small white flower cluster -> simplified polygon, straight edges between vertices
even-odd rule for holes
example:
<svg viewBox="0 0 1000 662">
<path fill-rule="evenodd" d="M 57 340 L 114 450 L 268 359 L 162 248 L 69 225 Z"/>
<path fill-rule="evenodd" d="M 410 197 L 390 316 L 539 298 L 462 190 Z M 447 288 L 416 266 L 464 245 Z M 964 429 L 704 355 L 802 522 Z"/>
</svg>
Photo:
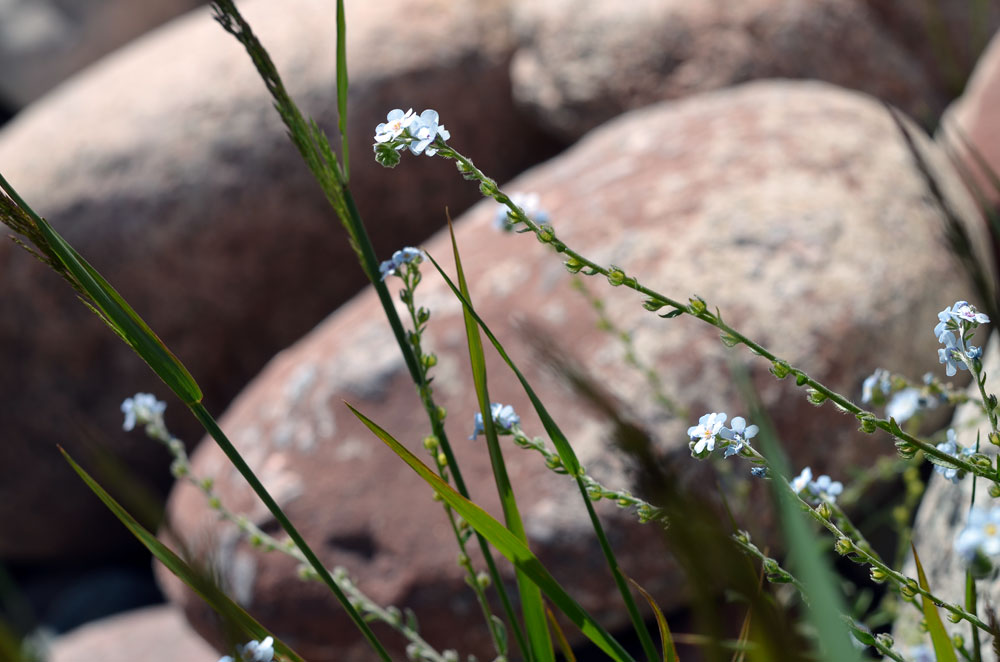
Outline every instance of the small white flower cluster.
<svg viewBox="0 0 1000 662">
<path fill-rule="evenodd" d="M 1000 556 L 1000 507 L 995 506 L 988 508 L 972 507 L 966 527 L 960 532 L 955 541 L 955 550 L 962 559 L 971 564 L 980 554 L 990 557 Z"/>
<path fill-rule="evenodd" d="M 843 490 L 842 482 L 832 480 L 828 475 L 821 475 L 814 481 L 811 467 L 805 467 L 799 475 L 790 482 L 790 486 L 795 493 L 801 495 L 808 501 L 815 504 L 825 501 L 833 503 Z"/>
<path fill-rule="evenodd" d="M 413 155 L 425 154 L 430 157 L 436 154 L 439 148 L 436 144 L 436 140 L 447 141 L 451 137 L 444 125 L 439 123 L 439 115 L 435 110 L 429 109 L 423 111 L 419 116 L 414 114 L 412 109 L 405 112 L 398 108 L 390 111 L 387 115 L 387 121 L 377 125 L 374 138 L 375 142 L 373 146 L 376 161 L 385 166 L 392 167 L 399 163 L 399 153 L 405 146 Z"/>
<path fill-rule="evenodd" d="M 927 388 L 919 388 L 907 385 L 894 393 L 891 372 L 878 367 L 873 373 L 865 379 L 862 385 L 861 403 L 877 405 L 885 404 L 885 415 L 900 424 L 908 420 L 920 411 L 937 408 L 940 398 L 936 396 Z M 924 383 L 930 385 L 934 376 L 927 372 L 923 379 Z"/>
<path fill-rule="evenodd" d="M 239 657 L 239 662 L 272 662 L 274 657 L 273 638 L 269 636 L 262 641 L 253 640 L 243 645 L 238 646 L 237 650 Z M 227 655 L 220 658 L 218 662 L 238 662 L 232 657 Z"/>
<path fill-rule="evenodd" d="M 736 417 L 732 420 L 731 427 L 723 427 L 728 415 L 723 412 L 713 412 L 700 417 L 698 425 L 689 427 L 687 433 L 690 439 L 690 447 L 694 456 L 700 458 L 705 457 L 715 449 L 716 441 L 722 441 L 725 448 L 723 457 L 730 457 L 740 452 L 759 431 L 758 425 L 748 425 L 743 417 Z"/>
<path fill-rule="evenodd" d="M 520 418 L 516 413 L 511 405 L 504 405 L 500 403 L 491 403 L 490 408 L 491 416 L 493 420 L 501 429 L 501 431 L 511 431 L 514 425 L 520 424 Z M 481 413 L 477 412 L 474 419 L 474 430 L 469 439 L 474 440 L 481 434 L 485 432 L 483 417 Z"/>
<path fill-rule="evenodd" d="M 539 194 L 535 193 L 527 193 L 515 192 L 509 196 L 514 205 L 519 206 L 531 220 L 540 225 L 549 223 L 550 219 L 548 212 L 541 207 Z M 498 203 L 494 219 L 494 227 L 499 230 L 509 232 L 514 229 L 515 224 L 509 213 L 509 208 L 505 205 Z"/>
<path fill-rule="evenodd" d="M 956 301 L 954 305 L 946 308 L 938 314 L 939 321 L 934 330 L 935 337 L 946 346 L 938 350 L 939 362 L 946 365 L 946 375 L 954 376 L 958 369 L 967 370 L 970 362 L 981 357 L 982 353 L 981 348 L 966 344 L 972 333 L 979 325 L 990 321 L 988 316 L 980 312 L 966 301 Z"/>
<path fill-rule="evenodd" d="M 123 430 L 128 431 L 133 430 L 137 424 L 144 426 L 146 434 L 157 439 L 168 440 L 169 436 L 163 417 L 166 407 L 166 403 L 147 393 L 137 393 L 136 395 L 123 401 L 120 409 L 124 415 Z"/>
<path fill-rule="evenodd" d="M 425 253 L 419 249 L 411 247 L 406 247 L 394 252 L 390 260 L 381 262 L 380 267 L 381 279 L 384 280 L 391 275 L 399 275 L 399 270 L 404 264 L 411 263 L 418 264 L 427 257 Z"/>
</svg>

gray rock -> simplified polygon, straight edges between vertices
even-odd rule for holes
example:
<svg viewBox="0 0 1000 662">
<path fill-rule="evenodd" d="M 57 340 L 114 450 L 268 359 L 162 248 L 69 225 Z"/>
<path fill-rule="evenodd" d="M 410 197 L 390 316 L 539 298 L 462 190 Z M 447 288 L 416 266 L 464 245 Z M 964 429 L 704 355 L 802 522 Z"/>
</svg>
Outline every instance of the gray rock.
<svg viewBox="0 0 1000 662">
<path fill-rule="evenodd" d="M 160 605 L 122 614 L 86 625 L 56 639 L 51 650 L 50 662 L 91 662 L 96 659 L 105 662 L 132 662 L 137 659 L 151 662 L 171 662 L 182 660 L 209 662 L 218 658 L 218 653 L 191 630 L 178 610 L 168 605 Z"/>
<path fill-rule="evenodd" d="M 114 284 L 199 379 L 209 408 L 218 412 L 272 354 L 301 336 L 366 282 L 339 223 L 289 139 L 243 47 L 211 20 L 207 9 L 190 14 L 100 63 L 21 114 L 0 133 L 0 166 L 8 180 Z M 0 246 L 0 362 L 0 427 L 4 432 L 0 470 L 0 556 L 25 560 L 111 554 L 128 534 L 83 487 L 56 452 L 56 442 L 84 461 L 92 445 L 111 454 L 142 482 L 166 488 L 169 460 L 140 435 L 121 432 L 120 401 L 139 390 L 167 395 L 149 369 L 76 300 L 69 288 L 9 241 Z M 403 244 L 417 242 L 442 226 L 446 205 L 456 214 L 476 199 L 477 192 L 455 176 L 453 166 L 438 161 L 403 163 L 390 180 L 372 158 L 373 127 L 395 106 L 436 107 L 461 148 L 477 153 L 482 164 L 506 178 L 543 158 L 552 148 L 520 120 L 509 97 L 508 60 L 512 49 L 503 1 L 446 6 L 435 0 L 398 1 L 351 7 L 349 56 L 353 103 L 350 119 L 353 191 L 379 253 L 386 256 Z M 326 1 L 306 0 L 277 4 L 261 0 L 240 5 L 286 77 L 288 90 L 331 136 L 336 134 L 335 15 Z M 175 404 L 167 414 L 176 431 L 193 442 L 202 432 Z M 408 15 L 407 29 L 388 31 L 385 15 Z"/>
<path fill-rule="evenodd" d="M 942 219 L 885 109 L 866 97 L 819 83 L 762 82 L 633 111 L 596 131 L 566 153 L 514 180 L 505 191 L 537 191 L 561 239 L 599 262 L 619 264 L 646 284 L 682 300 L 699 293 L 739 329 L 835 389 L 857 397 L 863 378 L 877 366 L 918 375 L 936 365 L 936 342 L 930 330 L 939 309 L 968 291 L 939 242 Z M 483 654 L 487 647 L 473 599 L 463 584 L 444 518 L 425 485 L 350 415 L 340 402 L 346 399 L 421 455 L 427 424 L 372 291 L 366 291 L 272 361 L 227 412 L 221 424 L 327 565 L 344 565 L 374 600 L 414 608 L 432 645 Z M 526 373 L 592 473 L 611 487 L 631 486 L 630 464 L 612 447 L 616 426 L 606 412 L 582 399 L 540 359 L 539 345 L 547 339 L 597 384 L 604 400 L 648 433 L 677 480 L 710 501 L 715 469 L 690 459 L 685 430 L 705 411 L 746 412 L 730 376 L 730 361 L 744 362 L 794 464 L 843 479 L 848 468 L 894 451 L 891 443 L 861 434 L 853 418 L 810 405 L 801 390 L 768 375 L 766 363 L 722 346 L 714 329 L 687 317 L 669 321 L 643 310 L 635 293 L 590 280 L 587 285 L 606 299 L 607 314 L 631 334 L 637 351 L 662 376 L 664 387 L 688 415 L 669 416 L 656 404 L 642 375 L 623 367 L 621 343 L 596 328 L 592 309 L 573 288 L 559 258 L 529 236 L 499 235 L 492 227 L 496 205 L 486 200 L 458 221 L 456 231 L 476 307 Z M 197 559 L 212 561 L 226 585 L 262 620 L 309 660 L 365 660 L 371 655 L 323 587 L 294 580 L 295 563 L 282 556 L 257 554 L 208 508 L 201 493 L 183 484 L 172 493 L 168 509 L 171 525 Z M 549 475 L 535 454 L 508 448 L 507 463 L 535 551 L 608 629 L 624 625 L 572 482 Z M 438 354 L 434 393 L 448 412 L 447 428 L 475 499 L 496 514 L 498 509 L 483 444 L 467 442 L 475 408 L 460 307 L 438 277 L 427 268 L 417 299 L 433 311 L 424 346 Z M 685 587 L 673 559 L 663 553 L 658 532 L 605 503 L 601 509 L 624 571 L 646 586 L 666 611 L 685 602 Z M 276 526 L 214 445 L 204 444 L 193 457 L 196 475 L 214 477 L 222 500 L 271 532 Z M 488 352 L 492 400 L 514 404 L 529 435 L 543 431 L 525 397 L 503 364 Z M 738 519 L 775 550 L 778 543 L 759 482 L 734 501 Z M 207 638 L 219 640 L 205 606 L 162 571 L 164 589 Z M 960 212 L 974 216 L 972 204 L 932 142 L 917 139 Z M 450 269 L 448 238 L 439 234 L 423 246 Z M 717 467 L 740 485 L 749 467 L 729 461 Z M 391 187 L 399 173 L 386 172 L 383 181 Z"/>
<path fill-rule="evenodd" d="M 205 0 L 148 0 L 138 3 L 121 0 L 0 0 L 0 99 L 18 108 L 27 105 L 85 66 L 174 17 L 203 4 Z"/>
<path fill-rule="evenodd" d="M 920 118 L 936 116 L 946 102 L 911 55 L 885 31 L 864 4 L 853 0 L 754 0 L 749 2 L 669 0 L 636 0 L 626 3 L 608 3 L 597 0 L 558 0 L 541 3 L 525 0 L 515 3 L 514 19 L 520 45 L 512 65 L 515 97 L 557 135 L 575 138 L 619 113 L 665 99 L 673 99 L 761 78 L 817 79 L 865 92 L 891 103 Z"/>
</svg>

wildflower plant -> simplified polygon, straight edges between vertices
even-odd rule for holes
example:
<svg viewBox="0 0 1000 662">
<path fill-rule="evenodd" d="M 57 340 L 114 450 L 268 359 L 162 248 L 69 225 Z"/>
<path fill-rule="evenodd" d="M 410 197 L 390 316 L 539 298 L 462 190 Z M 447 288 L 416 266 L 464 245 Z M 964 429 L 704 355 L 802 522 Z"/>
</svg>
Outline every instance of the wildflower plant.
<svg viewBox="0 0 1000 662">
<path fill-rule="evenodd" d="M 428 421 L 421 437 L 430 466 L 369 417 L 347 404 L 361 422 L 431 487 L 452 528 L 458 561 L 478 601 L 493 647 L 494 661 L 554 662 L 556 642 L 570 658 L 555 612 L 559 612 L 612 661 L 631 662 L 638 659 L 562 586 L 532 551 L 499 440 L 509 436 L 515 446 L 538 453 L 548 470 L 575 482 L 602 555 L 645 660 L 677 660 L 675 643 L 657 603 L 639 587 L 657 621 L 659 641 L 655 641 L 593 504 L 606 499 L 671 533 L 672 516 L 686 514 L 668 483 L 662 503 L 595 480 L 581 464 L 566 434 L 473 304 L 454 237 L 455 278 L 448 275 L 432 255 L 408 246 L 379 262 L 351 193 L 346 131 L 347 75 L 343 1 L 337 0 L 337 81 L 341 144 L 339 156 L 318 126 L 299 112 L 265 50 L 231 0 L 219 0 L 213 4 L 216 20 L 246 48 L 295 144 L 326 195 L 380 301 Z M 970 508 L 967 525 L 954 542 L 956 553 L 969 564 L 968 590 L 963 604 L 948 602 L 932 592 L 914 549 L 917 577 L 909 577 L 882 558 L 842 506 L 849 488 L 829 475 L 815 476 L 809 466 L 793 477 L 763 411 L 748 401 L 750 414 L 731 418 L 722 411 L 707 412 L 686 430 L 690 455 L 704 462 L 749 463 L 748 477 L 769 487 L 787 540 L 793 565 L 787 569 L 742 530 L 726 530 L 726 544 L 748 557 L 766 580 L 794 587 L 814 628 L 799 651 L 774 645 L 789 633 L 758 615 L 775 607 L 753 580 L 743 596 L 754 609 L 754 624 L 770 634 L 761 638 L 745 626 L 739 642 L 740 656 L 773 649 L 798 659 L 860 660 L 857 645 L 899 662 L 907 660 L 885 633 L 876 634 L 847 610 L 827 563 L 815 548 L 808 526 L 825 531 L 828 550 L 866 568 L 873 583 L 889 585 L 893 595 L 921 610 L 937 660 L 958 659 L 938 612 L 968 627 L 973 649 L 957 648 L 965 658 L 981 662 L 980 632 L 996 635 L 996 629 L 979 617 L 974 580 L 987 574 L 1000 553 L 1000 517 L 996 508 Z M 939 444 L 900 427 L 922 410 L 963 401 L 953 388 L 931 375 L 918 384 L 879 368 L 862 382 L 860 406 L 727 324 L 720 311 L 698 296 L 678 300 L 644 285 L 621 266 L 601 264 L 564 243 L 533 195 L 508 194 L 447 142 L 452 138 L 437 111 L 395 108 L 374 128 L 374 160 L 391 169 L 406 153 L 452 160 L 463 178 L 477 183 L 482 194 L 499 204 L 498 221 L 551 247 L 572 275 L 603 278 L 610 288 L 631 290 L 641 296 L 643 309 L 666 320 L 685 315 L 715 328 L 727 347 L 743 346 L 767 362 L 774 377 L 793 380 L 813 405 L 829 404 L 854 417 L 864 433 L 887 432 L 904 459 L 927 458 L 948 482 L 982 479 L 1000 497 L 1000 462 L 979 452 L 979 442 L 963 448 L 952 429 Z M 137 394 L 122 403 L 125 430 L 140 428 L 171 451 L 174 476 L 198 486 L 213 509 L 240 529 L 253 546 L 295 557 L 301 579 L 319 581 L 331 591 L 378 659 L 393 659 L 368 623 L 377 619 L 406 638 L 408 660 L 457 662 L 458 652 L 437 650 L 421 638 L 414 616 L 396 607 L 376 605 L 340 568 L 326 569 L 203 405 L 197 382 L 120 295 L 0 176 L 0 219 L 20 236 L 15 240 L 65 278 L 84 300 L 154 371 L 195 416 L 278 521 L 286 539 L 267 534 L 221 503 L 209 478 L 195 476 L 182 443 L 170 435 L 164 420 L 165 404 L 149 394 Z M 418 304 L 418 287 L 429 262 L 462 305 L 468 350 L 479 409 L 471 414 L 473 440 L 484 436 L 504 521 L 494 518 L 472 501 L 444 426 L 447 413 L 435 400 L 432 380 L 437 357 L 424 346 L 432 311 Z M 145 529 L 67 455 L 77 473 L 159 560 L 207 599 L 245 638 L 222 662 L 268 662 L 301 658 Z M 981 349 L 971 343 L 978 328 L 991 319 L 966 301 L 957 301 L 940 312 L 933 331 L 941 346 L 937 356 L 948 378 L 964 370 L 973 376 L 988 426 L 987 441 L 1000 446 L 996 397 L 987 392 Z M 529 438 L 514 407 L 490 399 L 483 335 L 518 380 L 546 436 Z M 514 567 L 516 596 L 511 595 L 497 568 L 497 554 Z M 408 319 L 401 319 L 388 286 L 401 280 L 399 295 Z M 474 567 L 467 546 L 475 537 L 486 570 Z M 662 400 L 673 417 L 683 413 L 664 395 Z M 885 407 L 884 419 L 866 406 Z M 718 565 L 738 571 L 739 562 Z"/>
</svg>

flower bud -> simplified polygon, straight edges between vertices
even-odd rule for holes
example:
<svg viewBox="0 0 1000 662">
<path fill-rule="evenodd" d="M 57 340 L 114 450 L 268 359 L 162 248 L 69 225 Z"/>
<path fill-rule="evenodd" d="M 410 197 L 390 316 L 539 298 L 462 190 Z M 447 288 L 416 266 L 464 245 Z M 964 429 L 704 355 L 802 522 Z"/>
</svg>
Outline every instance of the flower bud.
<svg viewBox="0 0 1000 662">
<path fill-rule="evenodd" d="M 914 598 L 917 593 L 916 584 L 912 580 L 907 582 L 900 585 L 900 593 L 906 598 Z"/>
<path fill-rule="evenodd" d="M 783 379 L 789 375 L 791 371 L 789 364 L 782 360 L 774 360 L 771 367 L 769 370 L 772 374 L 779 379 Z"/>
<path fill-rule="evenodd" d="M 834 549 L 839 555 L 845 556 L 853 552 L 855 548 L 853 542 L 847 538 L 842 536 L 835 542 Z"/>
<path fill-rule="evenodd" d="M 439 439 L 434 435 L 427 435 L 423 440 L 423 445 L 426 450 L 431 451 L 435 451 L 439 447 L 440 443 Z"/>
<path fill-rule="evenodd" d="M 701 297 L 695 296 L 690 298 L 689 299 L 689 308 L 692 314 L 697 315 L 703 313 L 707 310 L 707 303 Z"/>
<path fill-rule="evenodd" d="M 573 257 L 569 257 L 564 263 L 565 268 L 571 273 L 576 274 L 585 266 L 584 263 Z"/>
<path fill-rule="evenodd" d="M 868 434 L 874 433 L 877 429 L 876 418 L 871 414 L 866 412 L 856 415 L 861 424 L 861 430 Z"/>
<path fill-rule="evenodd" d="M 990 497 L 995 498 L 1000 497 L 1000 486 L 996 483 L 992 483 L 988 488 L 988 493 Z"/>
<path fill-rule="evenodd" d="M 882 583 L 886 581 L 890 576 L 882 570 L 874 567 L 870 569 L 870 577 L 873 582 L 878 583 Z"/>
<path fill-rule="evenodd" d="M 616 267 L 612 267 L 612 269 L 608 272 L 607 277 L 608 280 L 611 285 L 616 287 L 622 285 L 626 278 L 626 274 L 620 269 Z"/>
<path fill-rule="evenodd" d="M 832 510 L 830 504 L 823 500 L 816 508 L 817 513 L 825 520 L 829 520 L 832 515 Z"/>
<path fill-rule="evenodd" d="M 878 642 L 878 643 L 886 648 L 891 648 L 894 644 L 894 638 L 887 633 L 880 633 L 875 636 L 875 638 Z"/>
<path fill-rule="evenodd" d="M 810 403 L 814 405 L 820 405 L 824 403 L 828 398 L 826 395 L 813 388 L 809 388 L 807 391 L 807 398 Z"/>
<path fill-rule="evenodd" d="M 947 612 L 947 617 L 950 622 L 954 624 L 959 622 L 963 619 L 959 615 L 951 612 Z"/>
<path fill-rule="evenodd" d="M 916 447 L 908 442 L 901 440 L 896 440 L 895 444 L 898 454 L 905 459 L 911 459 L 916 455 L 917 449 Z"/>
</svg>

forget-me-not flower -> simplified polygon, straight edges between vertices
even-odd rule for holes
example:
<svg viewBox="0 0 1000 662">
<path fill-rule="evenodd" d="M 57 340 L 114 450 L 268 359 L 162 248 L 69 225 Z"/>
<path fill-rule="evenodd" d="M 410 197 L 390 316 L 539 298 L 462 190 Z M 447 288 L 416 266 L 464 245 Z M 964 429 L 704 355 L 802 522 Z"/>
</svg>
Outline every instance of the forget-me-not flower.
<svg viewBox="0 0 1000 662">
<path fill-rule="evenodd" d="M 961 448 L 957 443 L 955 429 L 947 429 L 947 441 L 936 445 L 937 449 L 955 458 L 966 458 L 971 457 L 974 453 L 973 448 Z M 964 475 L 964 471 L 956 467 L 948 467 L 936 464 L 934 464 L 934 470 L 952 483 L 957 484 Z"/>
<path fill-rule="evenodd" d="M 946 364 L 946 374 L 949 376 L 954 376 L 958 369 L 967 370 L 968 366 L 966 362 L 967 350 L 964 341 L 960 335 L 956 336 L 952 331 L 944 331 L 939 337 L 939 342 L 945 344 L 945 347 L 938 350 L 939 360 L 940 363 Z M 974 347 L 970 349 L 973 356 L 978 356 L 980 352 Z"/>
<path fill-rule="evenodd" d="M 272 662 L 274 654 L 273 642 L 273 638 L 270 636 L 261 641 L 253 640 L 243 645 L 237 647 L 240 662 Z M 224 656 L 217 662 L 235 662 L 231 656 Z"/>
<path fill-rule="evenodd" d="M 843 489 L 842 483 L 838 481 L 834 481 L 827 475 L 822 475 L 814 481 L 810 483 L 809 487 L 817 498 L 835 502 L 837 497 L 842 493 Z"/>
<path fill-rule="evenodd" d="M 801 494 L 802 491 L 807 488 L 812 480 L 812 473 L 811 468 L 807 466 L 803 469 L 799 475 L 790 482 L 791 489 L 797 494 Z"/>
<path fill-rule="evenodd" d="M 995 506 L 988 509 L 977 507 L 971 509 L 966 527 L 957 536 L 954 545 L 956 551 L 966 562 L 971 562 L 980 551 L 984 555 L 994 557 L 1000 555 L 1000 507 Z"/>
<path fill-rule="evenodd" d="M 881 368 L 877 368 L 872 375 L 868 376 L 864 381 L 862 385 L 862 403 L 867 404 L 873 402 L 876 386 L 883 396 L 888 395 L 891 390 L 891 373 L 887 370 Z"/>
<path fill-rule="evenodd" d="M 431 144 L 439 137 L 443 140 L 450 140 L 450 134 L 439 121 L 439 116 L 436 110 L 428 109 L 423 111 L 417 120 L 409 125 L 408 132 L 415 138 L 407 145 L 414 156 L 423 153 L 429 156 L 435 155 L 438 149 Z"/>
<path fill-rule="evenodd" d="M 731 427 L 727 428 L 722 428 L 719 432 L 719 436 L 731 442 L 724 450 L 724 457 L 729 457 L 736 454 L 758 433 L 759 429 L 758 425 L 746 425 L 746 420 L 742 417 L 736 417 L 732 420 Z"/>
<path fill-rule="evenodd" d="M 387 115 L 387 122 L 381 123 L 376 127 L 375 140 L 379 143 L 385 143 L 396 139 L 417 119 L 413 114 L 412 108 L 404 112 L 398 108 L 390 111 Z"/>
<path fill-rule="evenodd" d="M 514 205 L 519 206 L 531 220 L 538 224 L 550 223 L 549 213 L 540 206 L 540 196 L 536 193 L 527 193 L 515 192 L 509 196 Z M 509 210 L 506 205 L 498 204 L 496 210 L 493 226 L 500 230 L 508 231 L 512 230 L 514 226 L 508 214 Z"/>
<path fill-rule="evenodd" d="M 381 279 L 384 280 L 390 275 L 398 275 L 398 269 L 407 263 L 419 262 L 423 260 L 426 256 L 422 250 L 411 247 L 406 247 L 394 252 L 391 259 L 381 262 L 380 267 Z"/>
<path fill-rule="evenodd" d="M 694 445 L 692 450 L 696 455 L 700 454 L 706 450 L 710 452 L 714 450 L 716 436 L 720 433 L 727 417 L 727 413 L 717 412 L 713 412 L 703 415 L 699 420 L 698 425 L 689 427 L 687 433 Z"/>
<path fill-rule="evenodd" d="M 909 419 L 922 409 L 933 408 L 937 406 L 937 402 L 926 397 L 920 389 L 913 387 L 908 387 L 893 395 L 887 404 L 885 409 L 886 417 L 895 419 L 897 423 L 902 423 Z"/>
<path fill-rule="evenodd" d="M 511 405 L 504 405 L 500 403 L 491 403 L 490 408 L 491 416 L 494 422 L 503 430 L 508 431 L 512 430 L 513 426 L 520 423 L 520 418 Z M 481 412 L 476 412 L 474 420 L 474 430 L 469 439 L 474 440 L 481 434 L 485 432 L 484 423 Z"/>
<path fill-rule="evenodd" d="M 154 395 L 146 393 L 137 393 L 134 397 L 125 399 L 121 406 L 121 410 L 125 417 L 122 428 L 127 431 L 133 430 L 136 424 L 153 427 L 157 429 L 165 426 L 163 419 L 166 403 L 157 399 Z"/>
</svg>

